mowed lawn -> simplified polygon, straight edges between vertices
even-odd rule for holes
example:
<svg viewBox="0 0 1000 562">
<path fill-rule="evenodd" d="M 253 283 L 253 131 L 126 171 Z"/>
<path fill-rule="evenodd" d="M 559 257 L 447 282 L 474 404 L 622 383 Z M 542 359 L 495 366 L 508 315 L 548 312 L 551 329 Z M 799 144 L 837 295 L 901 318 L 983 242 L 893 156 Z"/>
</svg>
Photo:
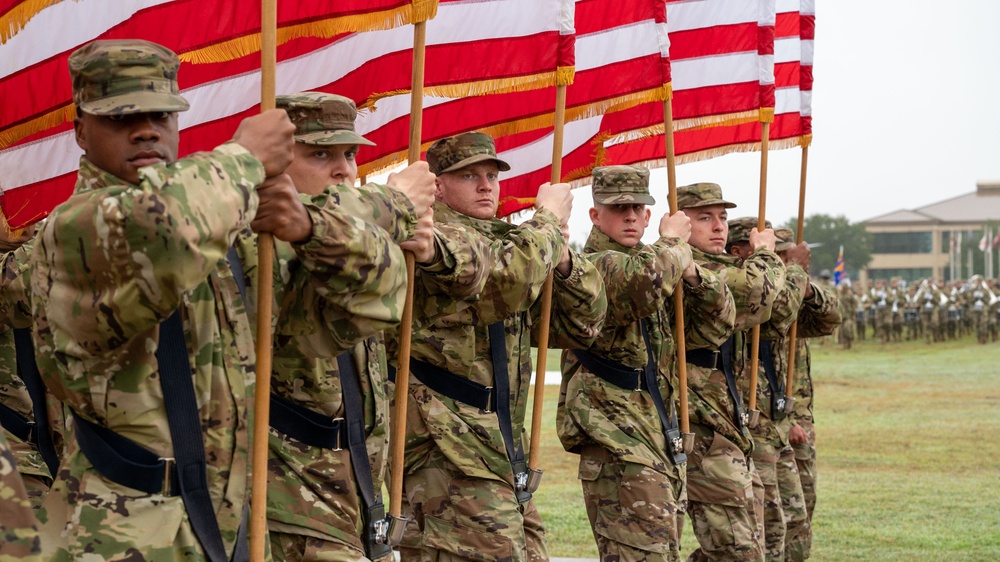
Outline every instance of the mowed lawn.
<svg viewBox="0 0 1000 562">
<path fill-rule="evenodd" d="M 818 504 L 814 518 L 813 561 L 873 560 L 905 561 L 1000 560 L 1000 343 L 979 345 L 969 336 L 957 341 L 931 345 L 920 342 L 905 342 L 883 346 L 868 340 L 845 352 L 832 343 L 812 345 L 818 444 Z M 549 555 L 556 557 L 596 558 L 597 553 L 583 506 L 577 474 L 577 457 L 563 451 L 555 434 L 557 387 L 548 386 L 545 397 L 541 460 L 545 473 L 536 500 L 548 531 Z M 684 530 L 683 555 L 690 553 L 696 544 L 688 522 Z M 559 358 L 559 351 L 549 351 L 550 365 Z"/>
</svg>

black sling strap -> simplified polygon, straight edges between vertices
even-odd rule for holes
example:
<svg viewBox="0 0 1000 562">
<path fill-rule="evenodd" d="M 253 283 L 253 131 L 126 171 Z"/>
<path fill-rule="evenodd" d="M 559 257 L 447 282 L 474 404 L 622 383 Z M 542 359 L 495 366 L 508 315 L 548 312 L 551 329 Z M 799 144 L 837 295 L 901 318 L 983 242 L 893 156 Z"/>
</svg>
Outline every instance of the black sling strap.
<svg viewBox="0 0 1000 562">
<path fill-rule="evenodd" d="M 739 430 L 744 431 L 747 421 L 744 411 L 742 397 L 739 389 L 736 383 L 733 363 L 735 350 L 735 335 L 731 335 L 722 345 L 720 349 L 722 368 L 726 381 L 729 396 L 733 405 L 734 419 L 734 423 Z"/>
<path fill-rule="evenodd" d="M 161 323 L 159 344 L 156 354 L 160 374 L 161 384 L 175 458 L 181 495 L 194 531 L 208 558 L 213 562 L 224 562 L 228 560 L 207 482 L 205 448 L 189 356 L 179 308 L 168 319 Z M 246 299 L 245 279 L 241 262 L 234 248 L 230 247 L 226 256 L 242 297 Z M 234 560 L 240 553 L 240 544 L 236 545 Z"/>
<path fill-rule="evenodd" d="M 644 381 L 659 417 L 666 439 L 668 451 L 675 465 L 686 464 L 687 458 L 683 450 L 683 443 L 678 426 L 676 413 L 672 403 L 669 414 L 662 397 L 657 380 L 657 364 L 652 349 L 647 320 L 643 318 L 640 323 L 643 338 L 647 352 L 647 363 L 643 370 Z"/>
<path fill-rule="evenodd" d="M 33 442 L 50 471 L 51 476 L 55 479 L 59 464 L 59 456 L 55 449 L 51 434 L 46 403 L 46 394 L 44 385 L 37 367 L 30 327 L 22 329 L 13 329 L 18 373 L 25 385 L 31 400 L 35 423 Z"/>
<path fill-rule="evenodd" d="M 505 328 L 504 320 L 488 325 L 488 332 L 493 370 L 497 416 L 507 455 L 511 463 L 515 484 L 516 495 L 520 503 L 526 502 L 533 496 L 528 489 L 528 474 L 526 461 L 523 448 L 519 441 L 515 442 L 513 431 L 510 403 L 511 398 Z"/>
<path fill-rule="evenodd" d="M 363 397 L 358 381 L 353 358 L 349 350 L 337 356 L 337 361 L 342 390 L 342 394 L 352 468 L 362 498 L 365 530 L 363 540 L 367 556 L 373 561 L 390 554 L 392 549 L 386 540 L 387 525 L 385 519 L 385 508 L 380 494 L 376 495 L 366 441 L 363 405 Z"/>
<path fill-rule="evenodd" d="M 35 424 L 15 410 L 4 404 L 0 403 L 0 427 L 9 432 L 20 440 L 25 442 L 32 443 L 35 430 Z"/>
<path fill-rule="evenodd" d="M 761 340 L 760 345 L 760 357 L 771 392 L 770 407 L 771 405 L 771 414 L 770 418 L 774 421 L 780 420 L 786 417 L 784 410 L 786 401 L 784 391 L 784 381 L 780 379 L 777 374 L 771 340 Z"/>
</svg>

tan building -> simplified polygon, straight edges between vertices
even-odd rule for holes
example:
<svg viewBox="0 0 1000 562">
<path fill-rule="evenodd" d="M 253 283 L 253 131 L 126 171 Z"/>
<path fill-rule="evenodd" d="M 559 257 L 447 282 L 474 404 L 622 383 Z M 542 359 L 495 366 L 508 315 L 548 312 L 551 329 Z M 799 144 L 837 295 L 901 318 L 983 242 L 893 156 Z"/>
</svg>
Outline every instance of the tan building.
<svg viewBox="0 0 1000 562">
<path fill-rule="evenodd" d="M 992 259 L 977 248 L 986 230 L 996 237 L 1000 223 L 1000 181 L 979 181 L 975 192 L 962 195 L 911 210 L 900 210 L 863 221 L 872 241 L 872 260 L 867 269 L 861 272 L 860 281 L 866 286 L 869 279 L 900 277 L 908 281 L 930 277 L 938 279 L 967 278 L 974 273 L 988 273 L 991 268 L 995 276 L 998 262 L 995 249 Z"/>
</svg>

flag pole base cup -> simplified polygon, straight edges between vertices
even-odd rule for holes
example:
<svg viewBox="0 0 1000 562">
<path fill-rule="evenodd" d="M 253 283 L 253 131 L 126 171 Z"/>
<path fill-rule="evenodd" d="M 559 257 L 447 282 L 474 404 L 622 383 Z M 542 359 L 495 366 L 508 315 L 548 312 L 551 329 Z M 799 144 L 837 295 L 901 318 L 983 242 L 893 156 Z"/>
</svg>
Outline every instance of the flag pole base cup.
<svg viewBox="0 0 1000 562">
<path fill-rule="evenodd" d="M 682 433 L 683 445 L 683 450 L 686 455 L 690 455 L 693 451 L 695 439 L 695 435 L 692 431 L 688 433 Z"/>
<path fill-rule="evenodd" d="M 749 416 L 749 420 L 746 426 L 751 429 L 755 429 L 759 426 L 760 416 L 760 410 L 752 410 L 748 412 Z"/>
<path fill-rule="evenodd" d="M 785 397 L 785 403 L 783 411 L 786 415 L 790 415 L 794 412 L 794 408 L 795 398 L 793 397 Z"/>
</svg>

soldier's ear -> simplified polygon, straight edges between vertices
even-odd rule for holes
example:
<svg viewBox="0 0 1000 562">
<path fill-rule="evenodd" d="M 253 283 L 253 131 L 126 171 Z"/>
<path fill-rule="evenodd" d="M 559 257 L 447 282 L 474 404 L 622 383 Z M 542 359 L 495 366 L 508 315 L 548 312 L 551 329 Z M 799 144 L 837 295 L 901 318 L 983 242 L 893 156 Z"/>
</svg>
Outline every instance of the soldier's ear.
<svg viewBox="0 0 1000 562">
<path fill-rule="evenodd" d="M 600 223 L 598 211 L 594 206 L 589 209 L 589 216 L 594 226 L 600 227 Z"/>
<path fill-rule="evenodd" d="M 88 147 L 86 133 L 82 118 L 79 115 L 73 119 L 75 138 L 77 144 L 86 154 Z"/>
<path fill-rule="evenodd" d="M 648 206 L 644 206 L 645 223 L 648 227 L 651 217 L 651 210 Z"/>
</svg>

